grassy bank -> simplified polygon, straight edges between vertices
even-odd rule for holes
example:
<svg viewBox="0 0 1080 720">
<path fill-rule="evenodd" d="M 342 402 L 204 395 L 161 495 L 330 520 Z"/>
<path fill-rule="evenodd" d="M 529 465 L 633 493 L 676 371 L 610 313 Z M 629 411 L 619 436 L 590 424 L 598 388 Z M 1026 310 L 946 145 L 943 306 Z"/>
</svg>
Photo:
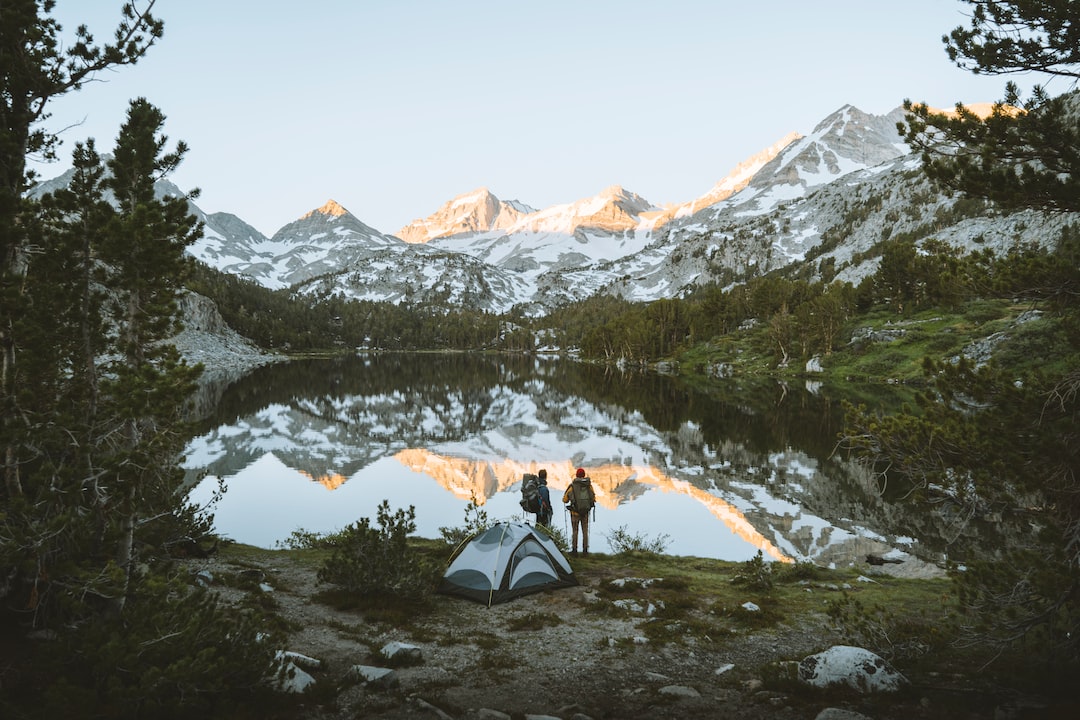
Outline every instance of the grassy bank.
<svg viewBox="0 0 1080 720">
<path fill-rule="evenodd" d="M 595 553 L 571 561 L 580 584 L 595 587 L 601 600 L 636 599 L 657 608 L 656 615 L 640 624 L 640 631 L 653 642 L 689 645 L 720 642 L 732 634 L 770 634 L 780 627 L 817 627 L 824 623 L 835 629 L 837 636 L 872 650 L 916 673 L 948 648 L 945 627 L 957 611 L 947 579 L 906 579 L 887 575 L 870 566 L 839 569 L 822 568 L 809 563 L 784 564 L 763 561 L 759 556 L 745 563 L 644 552 L 627 552 L 615 554 Z M 337 610 L 351 611 L 407 631 L 451 600 L 434 593 L 434 582 L 430 594 L 404 602 L 399 598 L 377 595 L 357 596 L 323 583 L 311 600 Z M 315 570 L 332 559 L 331 549 L 313 548 L 271 550 L 230 543 L 221 548 L 218 558 L 232 568 L 219 582 L 251 591 L 253 604 L 273 610 L 273 602 L 245 579 L 244 569 L 298 563 Z M 411 538 L 408 547 L 439 576 L 449 559 L 453 548 L 443 541 Z M 609 602 L 591 605 L 589 611 L 599 616 L 624 612 Z M 632 584 L 619 588 L 609 581 L 621 578 L 643 578 L 653 580 L 645 587 Z M 265 581 L 276 587 L 288 580 L 271 576 Z"/>
<path fill-rule="evenodd" d="M 923 359 L 943 360 L 973 353 L 977 347 L 994 348 L 996 362 L 1019 371 L 1048 358 L 1068 356 L 1057 345 L 1067 340 L 1058 337 L 1057 318 L 1027 314 L 1034 306 L 1002 299 L 969 301 L 949 310 L 937 308 L 901 315 L 881 307 L 851 319 L 839 335 L 842 339 L 830 353 L 818 356 L 820 371 L 808 372 L 805 365 L 809 359 L 790 347 L 792 355 L 785 365 L 773 332 L 767 324 L 759 324 L 696 346 L 677 357 L 683 374 L 704 374 L 708 369 L 724 365 L 733 376 L 813 377 L 829 383 L 883 383 L 919 387 L 925 384 Z"/>
</svg>

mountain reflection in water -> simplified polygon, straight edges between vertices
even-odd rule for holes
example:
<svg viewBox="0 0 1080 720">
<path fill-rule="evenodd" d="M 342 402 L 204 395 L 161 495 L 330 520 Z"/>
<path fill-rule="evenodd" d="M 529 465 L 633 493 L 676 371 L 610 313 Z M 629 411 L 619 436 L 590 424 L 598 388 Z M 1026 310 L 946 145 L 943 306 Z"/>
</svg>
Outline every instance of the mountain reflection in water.
<svg viewBox="0 0 1080 720">
<path fill-rule="evenodd" d="M 384 498 L 392 508 L 415 506 L 418 535 L 438 538 L 440 528 L 464 525 L 467 504 L 474 498 L 493 521 L 523 515 L 518 502 L 521 474 L 546 467 L 556 512 L 553 525 L 566 530 L 566 519 L 557 504 L 576 467 L 585 467 L 599 496 L 590 549 L 608 551 L 607 535 L 618 528 L 646 540 L 665 539 L 667 553 L 742 561 L 762 551 L 766 559 L 842 565 L 866 554 L 916 549 L 902 506 L 886 503 L 867 474 L 833 454 L 841 420 L 838 402 L 777 384 L 728 381 L 700 392 L 676 378 L 650 373 L 624 373 L 567 360 L 457 354 L 378 354 L 330 360 L 306 360 L 262 368 L 228 387 L 186 452 L 192 501 L 205 503 L 222 481 L 227 491 L 213 509 L 217 531 L 240 542 L 271 548 L 294 530 L 332 532 L 364 516 L 373 519 Z M 891 537 L 889 527 L 908 527 L 902 541 Z"/>
</svg>

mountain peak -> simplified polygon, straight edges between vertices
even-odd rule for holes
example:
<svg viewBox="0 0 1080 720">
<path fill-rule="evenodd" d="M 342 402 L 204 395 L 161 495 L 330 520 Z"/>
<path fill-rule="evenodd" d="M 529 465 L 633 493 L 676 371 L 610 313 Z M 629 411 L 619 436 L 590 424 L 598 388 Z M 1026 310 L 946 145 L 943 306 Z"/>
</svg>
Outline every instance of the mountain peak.
<svg viewBox="0 0 1080 720">
<path fill-rule="evenodd" d="M 470 202 L 484 202 L 490 197 L 495 197 L 487 187 L 480 187 L 457 196 L 450 201 L 451 204 L 460 204 Z"/>
<path fill-rule="evenodd" d="M 349 214 L 347 210 L 336 201 L 330 198 L 324 205 L 305 214 L 301 219 L 306 219 L 311 217 L 316 213 L 333 217 L 339 217 Z"/>
<path fill-rule="evenodd" d="M 468 235 L 511 227 L 519 218 L 533 210 L 515 201 L 508 203 L 500 200 L 485 187 L 481 187 L 460 195 L 447 202 L 437 211 L 426 218 L 417 219 L 397 232 L 396 236 L 409 243 L 425 243 L 433 239 L 458 235 Z"/>
</svg>

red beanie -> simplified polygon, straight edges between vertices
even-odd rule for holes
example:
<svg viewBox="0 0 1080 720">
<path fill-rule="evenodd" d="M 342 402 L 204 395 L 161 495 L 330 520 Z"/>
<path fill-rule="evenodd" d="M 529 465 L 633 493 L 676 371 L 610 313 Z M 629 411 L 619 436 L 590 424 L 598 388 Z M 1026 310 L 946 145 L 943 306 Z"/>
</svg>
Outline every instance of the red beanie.
<svg viewBox="0 0 1080 720">
<path fill-rule="evenodd" d="M 578 468 L 576 471 L 576 477 L 585 477 L 585 470 L 582 468 Z"/>
</svg>

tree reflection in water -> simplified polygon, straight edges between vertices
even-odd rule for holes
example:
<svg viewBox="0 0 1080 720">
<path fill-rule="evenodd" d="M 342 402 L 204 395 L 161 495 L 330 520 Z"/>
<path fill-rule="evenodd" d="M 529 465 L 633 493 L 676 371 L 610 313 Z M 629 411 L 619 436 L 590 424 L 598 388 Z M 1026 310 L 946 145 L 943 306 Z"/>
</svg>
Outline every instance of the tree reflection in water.
<svg viewBox="0 0 1080 720">
<path fill-rule="evenodd" d="M 418 534 L 437 538 L 439 528 L 463 525 L 466 504 L 475 497 L 493 519 L 520 516 L 518 486 L 522 473 L 547 467 L 553 490 L 560 492 L 578 466 L 587 468 L 598 494 L 596 539 L 619 527 L 650 538 L 668 536 L 667 553 L 741 561 L 761 550 L 768 559 L 843 565 L 868 553 L 883 554 L 896 549 L 931 554 L 942 551 L 931 520 L 916 517 L 911 506 L 881 498 L 872 476 L 833 452 L 843 423 L 839 402 L 829 394 L 758 380 L 724 380 L 697 389 L 682 379 L 650 372 L 626 372 L 551 357 L 426 354 L 375 354 L 328 360 L 302 360 L 261 368 L 228 387 L 189 445 L 187 463 L 194 501 L 205 501 L 222 478 L 228 491 L 214 509 L 217 529 L 234 540 L 269 547 L 295 529 L 330 532 L 362 517 L 372 517 L 383 498 L 394 507 L 416 506 Z"/>
</svg>

